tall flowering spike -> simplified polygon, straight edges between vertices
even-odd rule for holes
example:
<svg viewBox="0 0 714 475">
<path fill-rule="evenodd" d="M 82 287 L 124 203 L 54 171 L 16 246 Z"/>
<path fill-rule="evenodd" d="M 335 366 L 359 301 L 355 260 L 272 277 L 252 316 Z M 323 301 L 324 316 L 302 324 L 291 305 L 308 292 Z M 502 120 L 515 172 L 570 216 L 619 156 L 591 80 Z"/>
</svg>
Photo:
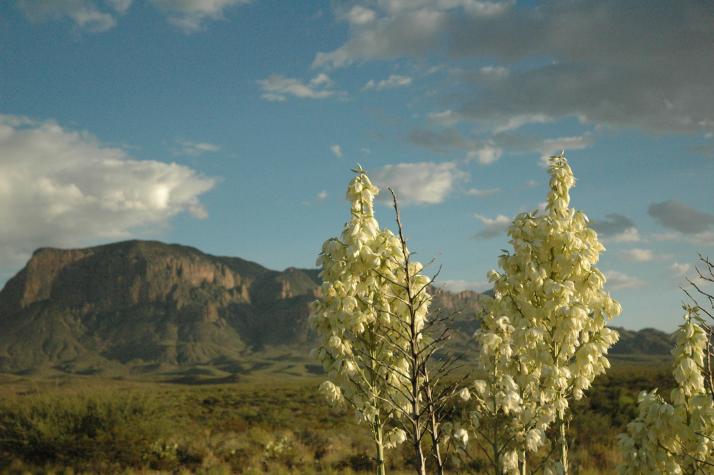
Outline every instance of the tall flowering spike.
<svg viewBox="0 0 714 475">
<path fill-rule="evenodd" d="M 388 231 L 381 230 L 374 216 L 373 203 L 378 190 L 370 181 L 364 170 L 358 166 L 345 194 L 350 204 L 350 218 L 339 237 L 326 240 L 316 264 L 321 267 L 322 284 L 319 299 L 313 303 L 310 322 L 318 337 L 318 345 L 312 353 L 321 361 L 331 380 L 320 387 L 328 400 L 334 403 L 345 401 L 354 407 L 360 420 L 369 425 L 378 447 L 377 459 L 380 463 L 380 472 L 384 470 L 382 433 L 384 424 L 391 416 L 392 409 L 384 402 L 389 400 L 396 376 L 390 368 L 401 364 L 400 360 L 385 342 L 384 335 L 391 333 L 390 282 L 379 276 L 393 276 L 395 265 L 393 255 L 395 236 Z"/>
<path fill-rule="evenodd" d="M 507 231 L 514 250 L 499 257 L 501 271 L 491 270 L 487 276 L 494 286 L 494 297 L 485 302 L 486 313 L 476 337 L 480 344 L 479 360 L 487 379 L 478 383 L 484 390 L 480 397 L 482 419 L 505 419 L 497 426 L 506 433 L 499 440 L 509 440 L 513 449 L 519 451 L 521 466 L 525 461 L 525 452 L 537 452 L 546 442 L 545 431 L 555 420 L 564 421 L 571 399 L 580 399 L 595 377 L 609 368 L 606 352 L 618 340 L 618 333 L 606 327 L 606 322 L 621 312 L 620 306 L 603 288 L 605 277 L 595 266 L 604 248 L 589 225 L 585 213 L 570 208 L 570 191 L 576 181 L 564 155 L 551 157 L 549 169 L 550 179 L 545 212 L 520 213 Z M 561 458 L 567 458 L 567 447 L 561 451 Z M 567 470 L 567 459 L 562 462 Z M 512 466 L 512 456 L 507 462 Z"/>
<path fill-rule="evenodd" d="M 619 468 L 620 475 L 632 475 L 644 473 L 712 473 L 714 469 L 714 404 L 704 385 L 703 368 L 707 339 L 705 331 L 694 321 L 696 309 L 688 309 L 684 324 L 679 327 L 673 355 L 673 373 L 678 386 L 671 393 L 671 405 L 654 391 L 641 393 L 639 397 L 639 413 L 636 419 L 627 425 L 627 433 L 619 435 L 619 443 L 624 462 Z"/>
</svg>

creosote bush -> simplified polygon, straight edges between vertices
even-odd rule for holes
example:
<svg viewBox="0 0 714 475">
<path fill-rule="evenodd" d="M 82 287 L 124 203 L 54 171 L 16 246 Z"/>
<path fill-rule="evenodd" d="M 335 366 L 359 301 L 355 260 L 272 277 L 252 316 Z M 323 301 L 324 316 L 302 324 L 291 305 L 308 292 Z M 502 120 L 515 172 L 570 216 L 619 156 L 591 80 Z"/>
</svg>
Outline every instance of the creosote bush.
<svg viewBox="0 0 714 475">
<path fill-rule="evenodd" d="M 62 397 L 29 396 L 21 401 L 4 401 L 0 406 L 0 453 L 10 453 L 35 463 L 66 464 L 82 469 L 111 471 L 121 467 L 135 467 L 152 466 L 156 468 L 169 468 L 176 463 L 175 447 L 166 440 L 172 421 L 167 418 L 159 402 L 147 395 L 96 392 L 88 395 L 66 394 Z"/>
</svg>

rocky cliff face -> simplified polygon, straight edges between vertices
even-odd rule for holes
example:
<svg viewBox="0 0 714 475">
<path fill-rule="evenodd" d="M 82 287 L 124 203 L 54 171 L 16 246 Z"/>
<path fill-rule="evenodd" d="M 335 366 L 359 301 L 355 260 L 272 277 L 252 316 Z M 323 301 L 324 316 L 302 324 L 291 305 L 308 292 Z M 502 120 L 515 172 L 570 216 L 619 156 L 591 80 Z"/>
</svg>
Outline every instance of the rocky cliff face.
<svg viewBox="0 0 714 475">
<path fill-rule="evenodd" d="M 0 369 L 20 369 L 46 364 L 68 364 L 80 360 L 117 360 L 121 362 L 136 360 L 182 364 L 208 363 L 221 358 L 237 359 L 244 352 L 270 344 L 293 344 L 307 341 L 308 303 L 314 298 L 318 285 L 316 271 L 290 268 L 283 272 L 272 271 L 257 264 L 237 258 L 211 256 L 189 247 L 142 241 L 129 241 L 109 245 L 77 250 L 43 249 L 36 251 L 24 269 L 11 279 L 0 293 Z"/>
<path fill-rule="evenodd" d="M 27 264 L 0 292 L 0 371 L 21 371 L 47 367 L 74 372 L 127 364 L 131 367 L 166 364 L 171 366 L 222 365 L 244 362 L 266 347 L 287 345 L 294 354 L 307 355 L 313 343 L 307 323 L 309 304 L 317 296 L 320 281 L 317 270 L 291 268 L 278 272 L 239 258 L 211 256 L 191 247 L 146 241 L 129 241 L 77 250 L 41 249 L 35 252 Z M 432 317 L 452 315 L 452 338 L 446 351 L 470 355 L 475 352 L 472 336 L 478 325 L 475 316 L 481 312 L 479 294 L 467 291 L 456 294 L 433 288 Z M 635 332 L 619 329 L 622 335 L 621 341 L 611 352 L 634 354 L 668 354 L 671 347 L 671 335 L 652 329 Z"/>
</svg>

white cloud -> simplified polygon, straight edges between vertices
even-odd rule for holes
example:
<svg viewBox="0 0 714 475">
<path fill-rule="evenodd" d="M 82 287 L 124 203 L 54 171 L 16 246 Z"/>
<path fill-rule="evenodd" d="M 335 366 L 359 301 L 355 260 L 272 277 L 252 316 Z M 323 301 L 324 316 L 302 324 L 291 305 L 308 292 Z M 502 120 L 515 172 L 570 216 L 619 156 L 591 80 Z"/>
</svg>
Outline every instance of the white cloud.
<svg viewBox="0 0 714 475">
<path fill-rule="evenodd" d="M 505 236 L 506 231 L 512 222 L 512 218 L 504 215 L 498 215 L 493 218 L 478 214 L 473 215 L 483 224 L 483 229 L 477 233 L 476 232 L 475 238 L 480 239 L 490 239 L 500 235 Z"/>
<path fill-rule="evenodd" d="M 224 19 L 225 11 L 231 7 L 250 3 L 250 0 L 150 0 L 159 10 L 166 14 L 170 23 L 185 33 L 190 33 L 198 31 L 204 28 L 206 22 Z"/>
<path fill-rule="evenodd" d="M 17 265 L 39 246 L 75 246 L 98 240 L 125 238 L 136 232 L 147 232 L 165 227 L 173 216 L 186 211 L 199 218 L 205 217 L 206 213 L 199 200 L 199 196 L 212 188 L 216 180 L 202 176 L 190 168 L 172 163 L 134 159 L 123 150 L 105 146 L 88 133 L 68 130 L 52 121 L 38 121 L 16 116 L 0 115 L 0 222 L 13 225 L 4 227 L 0 235 L 0 261 L 5 265 Z"/>
<path fill-rule="evenodd" d="M 493 129 L 495 133 L 500 133 L 517 129 L 529 124 L 540 124 L 552 122 L 553 118 L 547 115 L 540 113 L 530 113 L 526 114 L 522 114 L 508 115 L 496 122 Z"/>
<path fill-rule="evenodd" d="M 597 232 L 599 236 L 608 241 L 613 242 L 639 242 L 641 239 L 639 231 L 633 221 L 629 218 L 623 215 L 615 213 L 610 213 L 600 220 L 592 220 L 592 225 Z"/>
<path fill-rule="evenodd" d="M 468 151 L 466 159 L 476 161 L 482 165 L 488 165 L 493 163 L 499 159 L 503 152 L 501 148 L 495 146 L 490 141 L 482 144 L 474 144 L 472 149 Z"/>
<path fill-rule="evenodd" d="M 445 126 L 451 126 L 457 123 L 459 119 L 457 114 L 448 109 L 443 111 L 428 113 L 428 119 L 437 124 Z"/>
<path fill-rule="evenodd" d="M 66 18 L 70 19 L 79 30 L 97 33 L 106 31 L 116 26 L 116 18 L 114 13 L 123 13 L 130 5 L 131 1 L 110 1 L 110 6 L 113 11 L 106 11 L 99 8 L 94 0 L 18 0 L 17 6 L 30 21 L 41 22 Z"/>
<path fill-rule="evenodd" d="M 208 153 L 218 152 L 221 148 L 219 146 L 211 143 L 205 142 L 194 142 L 181 140 L 177 143 L 178 147 L 174 152 L 179 155 L 198 156 Z"/>
<path fill-rule="evenodd" d="M 385 79 L 378 81 L 370 80 L 364 85 L 363 90 L 369 90 L 382 91 L 388 89 L 392 89 L 396 88 L 405 87 L 412 83 L 412 78 L 408 76 L 398 75 L 391 74 L 387 79 Z"/>
<path fill-rule="evenodd" d="M 714 62 L 708 60 L 714 36 L 710 5 L 706 2 L 660 2 L 653 8 L 650 2 L 625 2 L 614 0 L 595 2 L 549 1 L 534 7 L 514 2 L 469 2 L 465 0 L 384 0 L 368 4 L 377 6 L 377 17 L 359 28 L 352 28 L 346 42 L 334 50 L 317 53 L 313 63 L 317 67 L 343 67 L 367 61 L 399 59 L 405 57 L 421 60 L 438 57 L 510 67 L 516 65 L 509 74 L 496 80 L 484 78 L 482 72 L 455 97 L 444 96 L 459 103 L 458 112 L 482 126 L 503 130 L 516 128 L 525 123 L 573 118 L 583 122 L 616 127 L 634 127 L 653 132 L 695 132 L 704 135 L 714 133 Z"/>
<path fill-rule="evenodd" d="M 460 170 L 454 162 L 437 163 L 431 162 L 420 162 L 416 163 L 401 163 L 394 165 L 387 165 L 377 170 L 372 176 L 375 182 L 382 190 L 382 199 L 390 199 L 386 188 L 391 186 L 401 204 L 434 204 L 443 202 L 453 190 L 457 183 L 468 178 L 468 174 Z"/>
<path fill-rule="evenodd" d="M 510 133 L 498 133 L 486 138 L 463 135 L 461 131 L 455 127 L 430 129 L 413 129 L 408 138 L 411 143 L 431 150 L 440 153 L 456 150 L 466 151 L 466 159 L 475 160 L 484 165 L 491 164 L 500 158 L 505 151 L 514 154 L 531 154 L 536 153 L 541 159 L 542 164 L 547 164 L 549 157 L 564 150 L 568 151 L 584 149 L 592 145 L 594 141 L 592 136 L 587 133 L 582 135 L 542 139 L 536 136 L 526 136 Z M 428 116 L 431 121 L 437 123 L 442 120 L 442 125 L 448 122 L 455 123 L 457 115 L 448 110 L 441 113 L 433 113 Z"/>
<path fill-rule="evenodd" d="M 684 233 L 677 231 L 667 231 L 669 232 L 651 234 L 652 239 L 659 241 L 678 241 L 703 246 L 714 246 L 714 231 L 704 231 L 696 233 Z"/>
<path fill-rule="evenodd" d="M 440 282 L 436 280 L 435 285 L 447 291 L 457 293 L 465 291 L 469 291 L 482 292 L 491 288 L 492 284 L 487 281 L 448 280 L 445 280 Z"/>
<path fill-rule="evenodd" d="M 349 23 L 353 25 L 365 25 L 372 22 L 376 19 L 376 14 L 373 10 L 359 5 L 354 5 L 349 11 L 346 15 L 346 18 Z"/>
<path fill-rule="evenodd" d="M 133 0 L 17 0 L 17 4 L 21 11 L 32 21 L 46 21 L 67 18 L 71 20 L 79 30 L 92 32 L 104 32 L 116 26 L 118 16 L 122 15 L 128 11 L 133 4 Z M 185 33 L 190 33 L 198 31 L 204 28 L 206 22 L 224 19 L 225 12 L 228 8 L 249 3 L 252 0 L 150 0 L 151 3 L 167 16 L 168 21 Z"/>
<path fill-rule="evenodd" d="M 298 79 L 290 78 L 277 74 L 271 75 L 264 79 L 257 81 L 263 92 L 261 97 L 266 100 L 276 102 L 282 102 L 287 100 L 288 96 L 304 99 L 324 99 L 336 96 L 341 96 L 344 94 L 332 89 L 333 82 L 326 74 L 322 73 L 314 77 L 306 83 Z"/>
<path fill-rule="evenodd" d="M 404 55 L 418 55 L 433 49 L 435 44 L 439 41 L 444 29 L 449 27 L 450 15 L 461 17 L 465 13 L 471 18 L 491 18 L 507 11 L 514 2 L 510 0 L 502 1 L 461 0 L 383 0 L 378 3 L 382 10 L 381 15 L 359 28 L 354 29 L 352 37 L 341 47 L 334 51 L 318 53 L 313 62 L 313 67 L 345 67 L 362 60 L 389 59 Z M 346 21 L 350 18 L 343 16 Z"/>
<path fill-rule="evenodd" d="M 507 77 L 510 74 L 510 70 L 508 68 L 500 66 L 484 66 L 479 69 L 480 74 L 485 77 L 491 79 L 499 79 Z"/>
<path fill-rule="evenodd" d="M 603 272 L 606 278 L 606 285 L 609 290 L 619 290 L 631 288 L 636 288 L 644 286 L 645 282 L 638 278 L 626 274 L 620 271 L 612 270 Z"/>
<path fill-rule="evenodd" d="M 475 161 L 483 165 L 487 165 L 491 164 L 499 159 L 503 153 L 503 149 L 491 140 L 482 140 L 463 137 L 457 129 L 452 128 L 434 131 L 430 130 L 417 129 L 412 131 L 409 136 L 409 141 L 416 145 L 429 149 L 435 152 L 441 153 L 456 150 L 466 151 L 466 159 Z"/>
<path fill-rule="evenodd" d="M 547 165 L 549 157 L 558 154 L 562 151 L 582 150 L 589 147 L 594 143 L 592 136 L 585 134 L 586 135 L 576 136 L 562 137 L 543 140 L 539 150 L 541 156 L 541 160 L 544 165 Z"/>
<path fill-rule="evenodd" d="M 654 260 L 655 258 L 653 251 L 649 249 L 635 248 L 621 251 L 621 255 L 627 260 L 637 262 L 648 262 Z"/>
<path fill-rule="evenodd" d="M 323 190 L 316 195 L 316 197 L 318 201 L 324 201 L 326 198 L 327 200 L 328 195 L 327 191 Z"/>
<path fill-rule="evenodd" d="M 501 188 L 481 189 L 475 188 L 471 188 L 464 192 L 468 195 L 478 197 L 483 197 L 490 196 L 497 193 L 501 191 Z"/>
<path fill-rule="evenodd" d="M 614 234 L 603 238 L 610 242 L 633 243 L 642 241 L 642 238 L 637 228 L 633 227 L 626 229 L 620 233 Z"/>
<path fill-rule="evenodd" d="M 691 268 L 690 264 L 684 263 L 675 262 L 671 264 L 670 269 L 675 276 L 679 277 L 683 277 L 688 273 Z"/>
<path fill-rule="evenodd" d="M 118 13 L 125 13 L 131 6 L 134 0 L 106 0 L 109 5 Z"/>
<path fill-rule="evenodd" d="M 343 151 L 340 145 L 338 144 L 334 144 L 330 146 L 330 149 L 332 153 L 335 157 L 340 158 L 343 156 Z"/>
</svg>

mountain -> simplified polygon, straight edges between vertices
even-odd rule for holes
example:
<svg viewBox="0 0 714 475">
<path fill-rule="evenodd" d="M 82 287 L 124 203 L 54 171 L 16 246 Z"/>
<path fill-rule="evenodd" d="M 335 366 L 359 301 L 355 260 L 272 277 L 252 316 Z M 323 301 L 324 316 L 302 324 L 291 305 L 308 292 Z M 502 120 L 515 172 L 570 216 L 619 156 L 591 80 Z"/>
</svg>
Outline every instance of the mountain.
<svg viewBox="0 0 714 475">
<path fill-rule="evenodd" d="M 629 330 L 619 327 L 612 327 L 620 333 L 620 338 L 618 342 L 609 353 L 616 354 L 659 355 L 669 355 L 675 343 L 674 335 L 652 328 L 645 328 L 638 331 Z"/>
<path fill-rule="evenodd" d="M 270 270 L 256 263 L 239 258 L 213 256 L 190 247 L 153 241 L 127 241 L 89 248 L 68 250 L 43 248 L 36 251 L 22 270 L 10 279 L 0 293 L 0 372 L 35 371 L 46 368 L 68 372 L 91 373 L 110 367 L 155 369 L 205 366 L 218 367 L 233 373 L 272 349 L 283 348 L 287 352 L 276 359 L 286 361 L 303 356 L 307 370 L 311 366 L 307 355 L 312 343 L 307 321 L 310 302 L 318 296 L 320 281 L 317 269 L 289 268 L 283 271 Z M 473 348 L 471 336 L 478 326 L 474 315 L 480 311 L 479 294 L 471 291 L 455 293 L 433 288 L 434 302 L 432 308 L 446 314 L 455 314 L 452 351 L 468 353 Z M 622 342 L 615 352 L 654 354 L 670 351 L 672 338 L 656 329 L 631 332 L 621 329 Z"/>
<path fill-rule="evenodd" d="M 278 272 L 239 258 L 212 256 L 190 247 L 147 241 L 128 241 L 85 249 L 65 250 L 46 248 L 37 250 L 24 268 L 8 282 L 0 293 L 0 370 L 13 371 L 47 365 L 62 365 L 70 369 L 77 361 L 89 366 L 112 362 L 126 363 L 146 362 L 185 365 L 240 359 L 248 352 L 273 344 L 303 344 L 307 342 L 308 304 L 315 298 L 318 287 L 317 271 L 291 268 Z"/>
</svg>

